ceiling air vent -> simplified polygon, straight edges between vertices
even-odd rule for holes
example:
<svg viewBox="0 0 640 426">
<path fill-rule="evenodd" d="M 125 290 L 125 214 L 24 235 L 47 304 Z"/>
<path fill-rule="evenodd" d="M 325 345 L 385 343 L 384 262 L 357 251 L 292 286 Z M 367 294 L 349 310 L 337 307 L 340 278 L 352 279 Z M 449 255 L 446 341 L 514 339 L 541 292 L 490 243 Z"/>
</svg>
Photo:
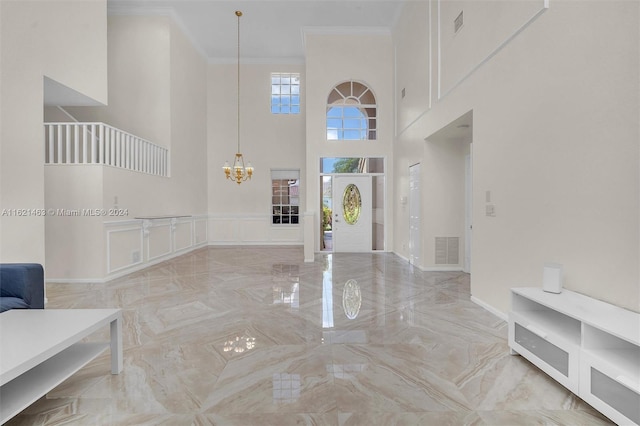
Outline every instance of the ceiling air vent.
<svg viewBox="0 0 640 426">
<path fill-rule="evenodd" d="M 461 11 L 459 15 L 455 18 L 454 23 L 454 33 L 456 33 L 462 28 L 464 19 L 463 16 L 463 11 Z"/>
</svg>

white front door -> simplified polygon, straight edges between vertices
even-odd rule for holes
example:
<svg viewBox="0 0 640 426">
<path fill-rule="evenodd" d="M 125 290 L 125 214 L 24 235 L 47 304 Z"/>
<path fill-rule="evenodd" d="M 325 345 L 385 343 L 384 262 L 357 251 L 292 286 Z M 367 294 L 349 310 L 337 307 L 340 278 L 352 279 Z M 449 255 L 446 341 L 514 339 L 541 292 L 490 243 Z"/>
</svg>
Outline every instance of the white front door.
<svg viewBox="0 0 640 426">
<path fill-rule="evenodd" d="M 333 181 L 333 216 L 332 220 L 333 240 L 333 251 L 338 252 L 372 252 L 372 180 L 370 175 L 355 175 L 353 176 L 334 176 Z"/>
</svg>

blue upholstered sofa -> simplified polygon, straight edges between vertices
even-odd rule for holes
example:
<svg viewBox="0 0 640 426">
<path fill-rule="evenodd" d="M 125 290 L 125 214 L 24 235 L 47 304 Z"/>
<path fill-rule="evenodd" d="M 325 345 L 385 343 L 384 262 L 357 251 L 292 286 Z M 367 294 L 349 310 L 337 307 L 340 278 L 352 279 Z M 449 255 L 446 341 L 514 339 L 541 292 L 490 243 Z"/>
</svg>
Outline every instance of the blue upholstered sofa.
<svg viewBox="0 0 640 426">
<path fill-rule="evenodd" d="M 0 312 L 12 309 L 44 309 L 44 273 L 42 265 L 33 263 L 2 263 L 0 266 Z"/>
</svg>

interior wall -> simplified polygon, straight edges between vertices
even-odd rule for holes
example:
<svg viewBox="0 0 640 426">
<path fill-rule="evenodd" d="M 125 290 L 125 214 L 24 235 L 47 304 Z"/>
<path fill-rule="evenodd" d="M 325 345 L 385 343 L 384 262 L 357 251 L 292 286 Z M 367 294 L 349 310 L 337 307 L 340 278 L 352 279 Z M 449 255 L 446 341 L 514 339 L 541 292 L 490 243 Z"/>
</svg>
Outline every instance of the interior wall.
<svg viewBox="0 0 640 426">
<path fill-rule="evenodd" d="M 175 216 L 189 215 L 195 218 L 181 227 L 191 227 L 199 216 L 207 213 L 207 141 L 206 62 L 169 17 L 110 16 L 108 20 L 109 62 L 109 105 L 102 107 L 63 107 L 78 121 L 103 122 L 170 149 L 170 177 L 161 177 L 114 167 L 92 166 L 101 179 L 99 186 L 83 185 L 73 193 L 75 198 L 68 200 L 69 174 L 83 180 L 81 169 L 74 166 L 46 166 L 50 168 L 66 168 L 71 170 L 50 172 L 51 179 L 47 183 L 47 207 L 76 209 L 91 208 L 118 209 L 126 214 L 122 216 L 104 217 L 91 221 L 93 228 L 89 229 L 87 219 L 67 220 L 56 218 L 47 221 L 48 248 L 47 259 L 52 261 L 49 278 L 55 280 L 81 280 L 103 279 L 109 274 L 140 266 L 158 259 L 157 253 L 173 254 L 201 243 L 195 240 L 191 231 L 179 231 L 176 224 L 160 224 L 171 230 L 171 238 L 150 238 L 152 232 L 144 232 L 140 217 Z M 78 262 L 85 254 L 85 244 L 72 237 L 86 231 L 90 232 L 97 247 L 92 258 L 99 255 L 99 262 L 88 261 L 79 266 Z M 65 115 L 56 108 L 49 107 L 45 109 L 45 118 L 64 121 Z M 68 257 L 56 257 L 54 247 L 64 247 Z M 189 239 L 189 245 L 176 239 L 183 235 Z M 74 206 L 64 205 L 72 201 Z M 129 235 L 122 229 L 130 229 Z"/>
<path fill-rule="evenodd" d="M 108 19 L 108 51 L 109 105 L 102 107 L 65 107 L 78 121 L 101 121 L 162 146 L 170 148 L 171 138 L 171 57 L 174 53 L 171 48 L 172 31 L 170 18 L 161 16 L 124 16 L 110 15 Z"/>
<path fill-rule="evenodd" d="M 232 165 L 237 149 L 238 138 L 237 115 L 237 63 L 227 64 L 208 64 L 208 186 L 209 212 L 212 217 L 209 236 L 211 244 L 302 244 L 303 239 L 302 219 L 298 225 L 271 225 L 271 169 L 289 169 L 300 170 L 301 182 L 300 202 L 303 207 L 308 195 L 309 186 L 306 180 L 305 149 L 305 108 L 307 101 L 304 87 L 306 76 L 302 64 L 281 64 L 241 63 L 240 78 L 240 149 L 246 162 L 250 162 L 255 169 L 253 178 L 239 185 L 225 178 L 222 167 L 226 160 Z M 301 114 L 271 114 L 271 72 L 300 73 L 301 81 Z"/>
<path fill-rule="evenodd" d="M 431 39 L 434 35 L 429 24 L 431 8 L 431 1 L 409 1 L 404 4 L 400 19 L 394 31 L 393 36 L 395 67 L 395 98 L 396 120 L 396 132 L 404 130 L 430 108 L 433 78 L 431 74 L 433 57 Z"/>
<path fill-rule="evenodd" d="M 0 2 L 0 38 L 2 42 L 0 53 L 0 77 L 2 89 L 0 100 L 0 146 L 2 153 L 0 168 L 0 209 L 26 209 L 30 214 L 20 216 L 9 214 L 0 216 L 0 262 L 35 262 L 45 264 L 45 216 L 30 212 L 42 211 L 45 205 L 43 114 L 43 77 L 47 76 L 101 103 L 107 103 L 107 64 L 106 1 L 99 0 L 86 2 L 68 1 L 7 1 Z"/>
<path fill-rule="evenodd" d="M 640 205 L 639 106 L 639 4 L 635 2 L 600 1 L 576 2 L 552 0 L 548 9 L 467 78 L 438 100 L 437 92 L 420 100 L 423 110 L 412 124 L 398 131 L 394 154 L 397 173 L 394 185 L 397 192 L 408 191 L 408 165 L 420 161 L 425 169 L 431 167 L 427 153 L 422 151 L 423 139 L 469 110 L 473 110 L 473 232 L 471 292 L 476 301 L 502 313 L 509 311 L 509 288 L 517 286 L 541 286 L 543 263 L 550 261 L 564 264 L 566 288 L 639 312 Z M 411 14 L 415 7 L 411 1 L 397 24 L 403 33 L 410 33 L 413 25 L 430 27 L 433 69 L 437 70 L 438 13 L 431 13 L 432 22 L 423 9 L 421 25 Z M 428 47 L 396 44 L 397 69 L 413 66 L 408 58 L 428 52 Z M 493 27 L 500 16 L 471 15 L 464 20 L 478 20 L 480 25 L 463 28 L 468 37 L 481 37 L 483 29 Z M 403 232 L 404 215 L 393 221 L 398 235 L 395 246 L 408 242 L 408 232 Z M 415 113 L 398 103 L 399 123 L 410 122 Z M 491 191 L 496 216 L 486 216 L 486 191 Z M 422 84 L 407 76 L 407 82 L 397 81 L 397 88 Z M 441 63 L 442 76 L 459 70 Z M 456 2 L 440 2 L 440 8 L 457 7 Z M 523 22 L 511 22 L 513 28 L 518 28 Z M 433 86 L 437 87 L 437 78 L 434 74 Z"/>
<path fill-rule="evenodd" d="M 170 72 L 171 90 L 170 94 L 171 102 L 170 116 L 171 120 L 171 140 L 170 144 L 171 166 L 170 192 L 172 196 L 170 200 L 165 200 L 158 211 L 176 214 L 203 214 L 208 212 L 207 165 L 207 63 L 176 24 L 172 20 L 171 27 L 171 65 Z"/>
<path fill-rule="evenodd" d="M 430 166 L 421 171 L 422 204 L 421 208 L 422 250 L 422 259 L 418 266 L 428 270 L 463 270 L 465 246 L 464 234 L 465 230 L 465 213 L 464 182 L 465 174 L 464 163 L 465 157 L 470 151 L 470 140 L 441 138 L 437 134 L 425 140 L 424 151 L 424 162 Z M 436 238 L 458 238 L 458 262 L 449 259 L 446 263 L 436 263 Z"/>
<path fill-rule="evenodd" d="M 47 278 L 79 277 L 90 278 L 102 278 L 105 272 L 104 267 L 105 249 L 102 223 L 105 218 L 98 216 L 90 216 L 82 214 L 83 209 L 97 209 L 102 207 L 103 172 L 102 168 L 89 165 L 75 165 L 73 166 L 46 166 L 45 171 L 45 208 L 49 211 L 55 211 L 55 214 L 48 214 L 45 219 L 45 240 L 46 246 Z"/>
<path fill-rule="evenodd" d="M 385 170 L 386 176 L 393 176 L 394 166 L 391 160 L 394 124 L 393 119 L 393 52 L 391 35 L 386 33 L 374 34 L 317 34 L 312 32 L 305 34 L 306 82 L 307 97 L 306 101 L 307 115 L 306 131 L 307 149 L 306 156 L 308 189 L 306 211 L 314 215 L 314 242 L 305 241 L 305 244 L 312 243 L 315 251 L 320 251 L 320 227 L 321 213 L 320 209 L 319 158 L 324 157 L 382 157 L 386 159 Z M 377 141 L 328 141 L 326 135 L 326 109 L 328 95 L 335 85 L 352 79 L 366 84 L 375 93 L 377 104 Z M 393 215 L 391 206 L 395 201 L 392 188 L 387 187 L 385 197 L 385 210 L 389 224 Z M 386 242 L 393 242 L 393 228 L 385 225 Z"/>
<path fill-rule="evenodd" d="M 206 170 L 206 100 L 206 62 L 170 18 L 161 16 L 109 16 L 108 23 L 109 51 L 109 105 L 104 107 L 65 107 L 78 121 L 101 121 L 166 148 L 170 151 L 170 177 L 166 178 L 113 168 L 105 168 L 104 193 L 104 207 L 127 209 L 129 213 L 128 219 L 144 216 L 203 214 L 207 211 Z"/>
</svg>

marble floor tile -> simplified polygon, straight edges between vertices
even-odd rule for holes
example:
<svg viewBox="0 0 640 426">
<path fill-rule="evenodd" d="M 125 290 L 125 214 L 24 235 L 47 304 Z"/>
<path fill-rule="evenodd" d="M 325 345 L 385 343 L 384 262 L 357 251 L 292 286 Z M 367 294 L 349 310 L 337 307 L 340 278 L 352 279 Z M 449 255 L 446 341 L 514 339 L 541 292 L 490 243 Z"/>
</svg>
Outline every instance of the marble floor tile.
<svg viewBox="0 0 640 426">
<path fill-rule="evenodd" d="M 110 375 L 109 353 L 103 354 L 14 418 L 6 425 L 196 425 L 263 426 L 314 425 L 327 426 L 426 425 L 482 425 L 493 426 L 544 425 L 607 425 L 611 422 L 523 358 L 509 355 L 506 323 L 470 300 L 470 275 L 458 272 L 423 272 L 390 253 L 318 253 L 314 262 L 305 262 L 301 247 L 211 247 L 203 248 L 103 284 L 47 284 L 48 308 L 121 308 L 123 312 L 124 369 L 120 375 Z M 107 340 L 109 330 L 100 330 L 87 340 Z"/>
</svg>

